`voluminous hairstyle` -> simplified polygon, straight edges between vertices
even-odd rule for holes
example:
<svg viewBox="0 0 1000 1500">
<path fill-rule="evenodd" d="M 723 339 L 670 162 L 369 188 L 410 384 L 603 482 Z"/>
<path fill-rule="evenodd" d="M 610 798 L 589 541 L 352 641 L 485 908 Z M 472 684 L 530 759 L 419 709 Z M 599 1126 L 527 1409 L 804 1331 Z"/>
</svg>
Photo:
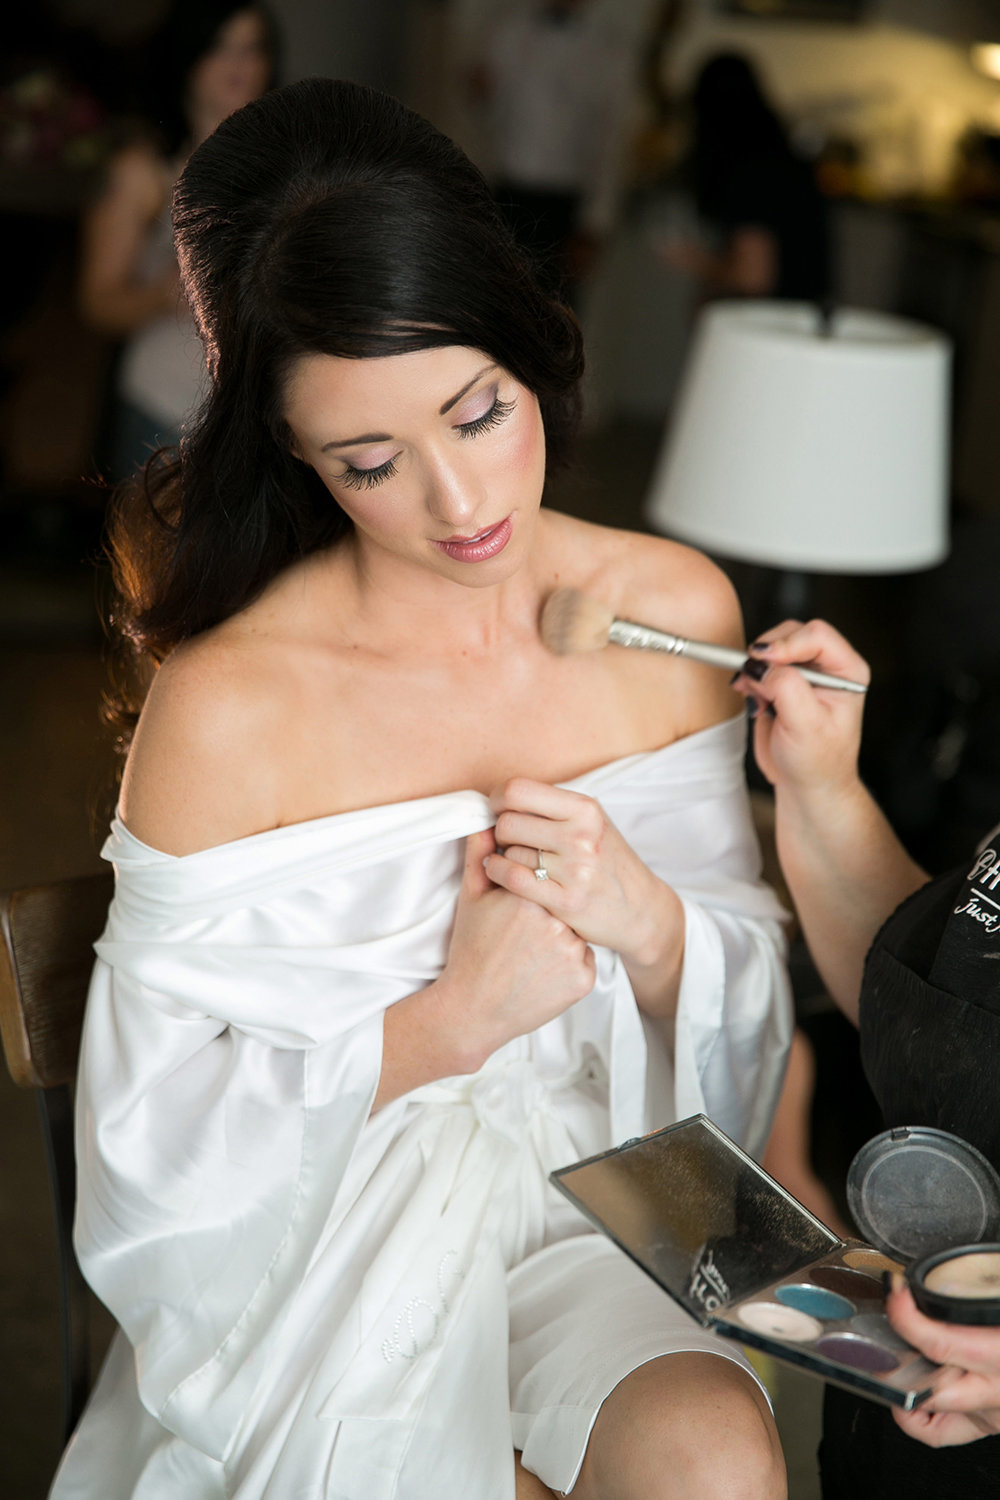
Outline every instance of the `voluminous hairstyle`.
<svg viewBox="0 0 1000 1500">
<path fill-rule="evenodd" d="M 300 357 L 316 354 L 363 359 L 457 344 L 484 351 L 539 397 L 550 465 L 564 459 L 577 422 L 583 358 L 579 327 L 569 311 L 545 295 L 499 217 L 482 175 L 449 139 L 393 98 L 352 82 L 313 78 L 277 89 L 239 110 L 194 152 L 174 192 L 174 227 L 184 284 L 208 356 L 212 386 L 177 455 L 161 455 L 117 498 L 109 545 L 121 602 L 115 626 L 139 651 L 159 661 L 179 642 L 225 619 L 252 601 L 285 565 L 343 537 L 351 524 L 314 471 L 293 455 L 283 412 L 286 379 Z"/>
</svg>

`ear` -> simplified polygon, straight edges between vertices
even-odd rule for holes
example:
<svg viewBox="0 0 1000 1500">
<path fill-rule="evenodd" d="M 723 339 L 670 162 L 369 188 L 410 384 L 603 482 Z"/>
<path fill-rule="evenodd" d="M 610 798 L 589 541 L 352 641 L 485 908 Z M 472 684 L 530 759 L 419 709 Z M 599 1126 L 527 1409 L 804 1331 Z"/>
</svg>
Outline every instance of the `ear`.
<svg viewBox="0 0 1000 1500">
<path fill-rule="evenodd" d="M 278 435 L 279 443 L 283 443 L 286 449 L 293 458 L 302 463 L 306 463 L 297 438 L 287 423 L 283 420 L 281 424 L 281 430 Z"/>
</svg>

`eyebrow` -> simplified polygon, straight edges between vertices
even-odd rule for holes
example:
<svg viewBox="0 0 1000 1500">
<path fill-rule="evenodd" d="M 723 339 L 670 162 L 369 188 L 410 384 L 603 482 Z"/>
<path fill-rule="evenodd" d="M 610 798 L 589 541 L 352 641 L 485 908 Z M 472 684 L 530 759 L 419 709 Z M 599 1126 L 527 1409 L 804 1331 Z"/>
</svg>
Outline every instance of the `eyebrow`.
<svg viewBox="0 0 1000 1500">
<path fill-rule="evenodd" d="M 391 435 L 383 433 L 368 433 L 344 440 L 333 440 L 323 445 L 320 451 L 324 453 L 333 449 L 371 443 L 392 441 Z M 439 408 L 439 415 L 446 415 L 482 378 L 499 367 L 492 362 L 479 371 L 452 397 Z"/>
<path fill-rule="evenodd" d="M 439 415 L 446 415 L 483 377 L 497 368 L 496 363 L 491 363 L 482 369 L 454 396 L 439 408 Z"/>
</svg>

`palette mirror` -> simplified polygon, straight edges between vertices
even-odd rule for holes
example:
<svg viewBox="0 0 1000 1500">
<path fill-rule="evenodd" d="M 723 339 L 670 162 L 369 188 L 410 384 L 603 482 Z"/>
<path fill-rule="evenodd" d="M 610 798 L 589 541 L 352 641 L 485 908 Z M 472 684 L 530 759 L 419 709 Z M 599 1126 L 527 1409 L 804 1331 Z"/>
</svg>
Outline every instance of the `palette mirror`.
<svg viewBox="0 0 1000 1500">
<path fill-rule="evenodd" d="M 882 1402 L 910 1410 L 930 1393 L 939 1369 L 895 1334 L 885 1314 L 881 1272 L 900 1268 L 898 1262 L 872 1245 L 839 1239 L 708 1119 L 700 1115 L 552 1173 L 552 1182 L 702 1326 Z"/>
</svg>

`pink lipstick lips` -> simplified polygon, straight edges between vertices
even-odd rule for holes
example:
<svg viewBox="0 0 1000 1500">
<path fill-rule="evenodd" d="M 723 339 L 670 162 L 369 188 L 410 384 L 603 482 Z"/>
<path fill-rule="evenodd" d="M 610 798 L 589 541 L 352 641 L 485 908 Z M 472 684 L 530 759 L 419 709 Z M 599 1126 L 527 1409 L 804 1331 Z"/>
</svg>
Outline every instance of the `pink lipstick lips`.
<svg viewBox="0 0 1000 1500">
<path fill-rule="evenodd" d="M 507 546 L 512 533 L 512 520 L 510 515 L 497 524 L 473 536 L 466 538 L 456 536 L 443 541 L 435 541 L 434 545 L 454 560 L 469 563 L 484 561 L 497 555 Z"/>
</svg>

